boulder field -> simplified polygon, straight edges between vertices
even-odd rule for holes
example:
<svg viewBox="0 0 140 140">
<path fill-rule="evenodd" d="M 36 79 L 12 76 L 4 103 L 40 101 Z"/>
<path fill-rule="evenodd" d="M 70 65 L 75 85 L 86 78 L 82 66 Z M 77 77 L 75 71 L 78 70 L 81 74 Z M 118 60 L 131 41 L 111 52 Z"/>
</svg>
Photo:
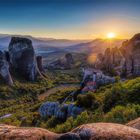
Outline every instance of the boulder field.
<svg viewBox="0 0 140 140">
<path fill-rule="evenodd" d="M 37 128 L 21 127 L 17 127 L 5 125 L 0 125 L 0 140 L 139 140 L 140 138 L 140 130 L 123 125 L 119 124 L 107 123 L 94 123 L 90 124 L 85 124 L 80 126 L 76 128 L 70 132 L 63 134 L 57 134 L 41 128 Z"/>
</svg>

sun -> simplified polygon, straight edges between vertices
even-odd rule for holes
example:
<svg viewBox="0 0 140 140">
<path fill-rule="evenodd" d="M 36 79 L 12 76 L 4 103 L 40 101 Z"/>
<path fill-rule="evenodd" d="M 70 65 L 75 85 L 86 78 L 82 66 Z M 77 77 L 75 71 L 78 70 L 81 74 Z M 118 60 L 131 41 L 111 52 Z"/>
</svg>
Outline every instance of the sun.
<svg viewBox="0 0 140 140">
<path fill-rule="evenodd" d="M 116 34 L 112 32 L 111 32 L 107 34 L 107 38 L 111 39 L 116 37 Z"/>
</svg>

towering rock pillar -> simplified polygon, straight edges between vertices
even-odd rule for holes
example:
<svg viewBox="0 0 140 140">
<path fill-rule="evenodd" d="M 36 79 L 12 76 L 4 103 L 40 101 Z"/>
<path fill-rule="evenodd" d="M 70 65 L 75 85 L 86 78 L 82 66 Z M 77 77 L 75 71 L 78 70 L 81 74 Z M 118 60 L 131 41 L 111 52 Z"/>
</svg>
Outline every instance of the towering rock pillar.
<svg viewBox="0 0 140 140">
<path fill-rule="evenodd" d="M 9 52 L 10 62 L 13 69 L 15 69 L 15 70 L 18 74 L 22 76 L 26 79 L 32 81 L 34 81 L 37 77 L 38 71 L 35 55 L 34 48 L 33 48 L 31 40 L 24 38 L 14 37 L 13 36 L 9 45 Z"/>
<path fill-rule="evenodd" d="M 5 82 L 9 85 L 12 86 L 13 85 L 13 81 L 9 71 L 9 65 L 7 61 L 6 60 L 4 53 L 0 51 L 0 75 Z"/>
<path fill-rule="evenodd" d="M 37 63 L 38 68 L 41 73 L 43 72 L 44 74 L 44 71 L 42 61 L 42 56 L 38 56 L 36 57 Z"/>
</svg>

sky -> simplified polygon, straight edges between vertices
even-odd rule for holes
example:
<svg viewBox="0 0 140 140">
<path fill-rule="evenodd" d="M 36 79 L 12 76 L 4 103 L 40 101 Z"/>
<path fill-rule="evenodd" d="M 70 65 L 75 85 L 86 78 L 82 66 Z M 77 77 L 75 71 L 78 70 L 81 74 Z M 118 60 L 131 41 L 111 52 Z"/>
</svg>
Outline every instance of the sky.
<svg viewBox="0 0 140 140">
<path fill-rule="evenodd" d="M 86 39 L 105 38 L 107 33 L 111 32 L 115 33 L 117 38 L 130 38 L 135 34 L 140 32 L 140 0 L 0 0 L 0 33 L 7 34 L 11 34 L 30 35 L 38 37 L 69 39 Z"/>
</svg>

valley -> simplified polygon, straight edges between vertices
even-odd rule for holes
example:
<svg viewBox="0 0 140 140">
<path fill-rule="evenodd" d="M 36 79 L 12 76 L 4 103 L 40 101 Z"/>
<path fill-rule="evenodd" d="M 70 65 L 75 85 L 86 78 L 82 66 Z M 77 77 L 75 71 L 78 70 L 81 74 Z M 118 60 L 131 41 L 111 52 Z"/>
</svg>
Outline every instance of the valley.
<svg viewBox="0 0 140 140">
<path fill-rule="evenodd" d="M 8 49 L 6 52 L 2 50 L 0 56 L 1 67 L 0 68 L 1 79 L 0 94 L 0 134 L 7 140 L 18 132 L 18 134 L 15 139 L 20 138 L 23 132 L 26 132 L 27 138 L 37 140 L 41 138 L 49 138 L 53 140 L 66 139 L 73 137 L 80 139 L 80 137 L 86 132 L 90 135 L 82 136 L 89 140 L 93 137 L 93 132 L 96 131 L 97 135 L 96 139 L 103 138 L 110 139 L 110 135 L 115 138 L 127 139 L 131 134 L 136 140 L 140 137 L 138 128 L 133 128 L 124 125 L 140 117 L 140 96 L 139 92 L 140 88 L 140 79 L 137 70 L 139 71 L 139 64 L 136 57 L 130 59 L 129 55 L 133 56 L 137 52 L 137 56 L 139 56 L 138 50 L 130 53 L 126 56 L 120 55 L 121 50 L 119 49 L 123 46 L 118 46 L 117 51 L 113 52 L 114 48 L 109 48 L 113 51 L 108 51 L 108 49 L 98 50 L 94 51 L 89 52 L 78 50 L 73 50 L 70 46 L 68 50 L 64 47 L 60 48 L 42 47 L 35 49 L 30 38 L 25 38 L 21 37 L 12 37 Z M 133 50 L 132 47 L 139 46 L 139 35 L 138 33 L 126 44 Z M 92 63 L 88 61 L 89 55 L 95 54 L 98 56 Z M 7 131 L 11 134 L 7 137 L 3 131 Z M 131 64 L 131 59 L 134 63 L 125 68 L 126 64 Z M 36 133 L 40 133 L 40 136 L 32 137 Z M 107 124 L 112 131 L 106 129 Z M 99 57 L 101 52 L 103 52 L 103 56 Z M 41 127 L 39 128 L 29 128 L 31 127 Z M 55 133 L 67 133 L 65 134 L 57 134 Z M 133 45 L 134 41 L 138 44 Z M 126 73 L 125 77 L 121 74 Z M 133 71 L 129 71 L 131 67 Z M 84 48 L 79 46 L 79 49 Z M 128 128 L 131 131 L 128 133 Z M 119 67 L 119 73 L 117 68 Z M 99 132 L 103 132 L 103 135 Z"/>
</svg>

